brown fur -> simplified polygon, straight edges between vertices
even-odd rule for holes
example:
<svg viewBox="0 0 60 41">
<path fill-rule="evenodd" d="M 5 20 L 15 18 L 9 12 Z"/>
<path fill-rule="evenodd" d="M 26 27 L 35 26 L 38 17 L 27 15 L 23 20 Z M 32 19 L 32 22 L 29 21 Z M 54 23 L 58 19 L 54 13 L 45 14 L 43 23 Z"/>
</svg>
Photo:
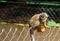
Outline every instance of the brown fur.
<svg viewBox="0 0 60 41">
<path fill-rule="evenodd" d="M 48 16 L 44 15 L 47 13 L 43 14 L 44 13 L 40 14 L 36 14 L 31 18 L 29 22 L 30 22 L 31 28 L 32 26 L 35 30 L 36 28 L 38 32 L 44 32 L 46 28 L 47 27 L 48 27 L 46 24 L 46 20 L 44 20 L 48 18 Z M 40 21 L 38 17 L 41 16 L 46 17 L 44 19 Z"/>
</svg>

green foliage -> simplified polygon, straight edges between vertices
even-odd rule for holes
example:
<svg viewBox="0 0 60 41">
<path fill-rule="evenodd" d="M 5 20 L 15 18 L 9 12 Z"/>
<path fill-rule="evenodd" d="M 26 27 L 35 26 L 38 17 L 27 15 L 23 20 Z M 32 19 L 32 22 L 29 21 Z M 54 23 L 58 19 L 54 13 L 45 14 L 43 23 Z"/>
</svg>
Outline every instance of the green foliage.
<svg viewBox="0 0 60 41">
<path fill-rule="evenodd" d="M 48 26 L 56 26 L 60 27 L 60 23 L 56 23 L 55 21 L 51 20 L 47 20 L 46 22 Z"/>
</svg>

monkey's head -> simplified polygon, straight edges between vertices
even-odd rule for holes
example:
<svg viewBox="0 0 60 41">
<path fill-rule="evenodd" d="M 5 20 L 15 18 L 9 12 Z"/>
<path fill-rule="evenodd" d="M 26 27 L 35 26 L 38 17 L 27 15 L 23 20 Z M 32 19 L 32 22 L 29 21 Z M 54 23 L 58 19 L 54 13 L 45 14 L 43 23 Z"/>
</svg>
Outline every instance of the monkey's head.
<svg viewBox="0 0 60 41">
<path fill-rule="evenodd" d="M 41 13 L 40 17 L 39 15 L 39 19 L 41 22 L 45 22 L 49 16 L 48 17 L 47 13 Z"/>
</svg>

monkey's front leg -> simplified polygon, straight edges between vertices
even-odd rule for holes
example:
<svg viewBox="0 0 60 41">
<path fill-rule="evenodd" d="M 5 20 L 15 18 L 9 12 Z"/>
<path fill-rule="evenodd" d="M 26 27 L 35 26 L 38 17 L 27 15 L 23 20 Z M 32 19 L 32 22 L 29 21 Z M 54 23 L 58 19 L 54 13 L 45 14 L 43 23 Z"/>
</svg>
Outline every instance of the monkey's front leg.
<svg viewBox="0 0 60 41">
<path fill-rule="evenodd" d="M 48 26 L 47 27 L 46 22 L 44 22 L 44 27 L 47 28 Z"/>
</svg>

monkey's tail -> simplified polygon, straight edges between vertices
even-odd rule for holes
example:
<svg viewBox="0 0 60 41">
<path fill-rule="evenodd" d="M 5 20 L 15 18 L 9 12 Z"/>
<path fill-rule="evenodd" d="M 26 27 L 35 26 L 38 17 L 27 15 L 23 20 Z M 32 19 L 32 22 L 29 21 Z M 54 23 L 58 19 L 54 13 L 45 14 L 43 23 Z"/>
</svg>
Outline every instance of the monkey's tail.
<svg viewBox="0 0 60 41">
<path fill-rule="evenodd" d="M 34 33 L 33 26 L 32 28 L 30 24 L 29 26 L 30 30 L 30 41 L 35 41 Z"/>
</svg>

